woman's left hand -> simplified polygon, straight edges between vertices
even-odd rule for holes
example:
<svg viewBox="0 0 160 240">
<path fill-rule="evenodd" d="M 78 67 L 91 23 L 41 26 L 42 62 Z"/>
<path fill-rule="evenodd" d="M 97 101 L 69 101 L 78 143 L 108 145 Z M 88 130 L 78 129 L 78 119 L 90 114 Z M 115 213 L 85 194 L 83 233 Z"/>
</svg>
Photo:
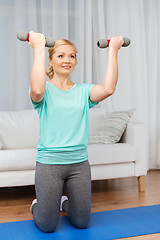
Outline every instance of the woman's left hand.
<svg viewBox="0 0 160 240">
<path fill-rule="evenodd" d="M 117 51 L 121 48 L 124 43 L 124 40 L 122 36 L 119 36 L 111 38 L 111 40 L 109 44 L 109 48 L 111 49 L 115 49 L 113 50 Z"/>
</svg>

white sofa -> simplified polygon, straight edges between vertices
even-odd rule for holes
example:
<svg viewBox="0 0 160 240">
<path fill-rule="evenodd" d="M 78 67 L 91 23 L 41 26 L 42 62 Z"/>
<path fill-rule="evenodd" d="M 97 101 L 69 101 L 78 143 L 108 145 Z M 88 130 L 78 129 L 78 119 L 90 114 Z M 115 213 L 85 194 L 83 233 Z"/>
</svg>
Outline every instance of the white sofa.
<svg viewBox="0 0 160 240">
<path fill-rule="evenodd" d="M 39 122 L 37 110 L 25 110 L 23 111 L 4 111 L 0 112 L 0 187 L 18 186 L 29 185 L 33 185 L 34 181 L 36 158 L 37 151 L 36 148 L 39 136 Z M 146 160 L 147 162 L 144 125 L 141 123 L 136 123 L 130 122 L 127 127 L 120 142 L 115 144 L 90 144 L 88 147 L 89 161 L 91 166 L 92 180 L 109 179 L 136 176 L 139 180 L 139 191 L 144 191 L 144 177 L 147 173 Z M 101 123 L 105 116 L 104 110 L 100 107 L 95 107 L 90 110 L 91 134 L 101 125 Z"/>
</svg>

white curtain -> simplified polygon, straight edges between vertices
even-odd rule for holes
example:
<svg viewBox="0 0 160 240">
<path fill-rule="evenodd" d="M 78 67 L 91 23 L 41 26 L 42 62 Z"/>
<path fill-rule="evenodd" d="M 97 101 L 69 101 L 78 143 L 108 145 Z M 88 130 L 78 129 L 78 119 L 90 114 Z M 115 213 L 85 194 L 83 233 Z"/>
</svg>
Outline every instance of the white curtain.
<svg viewBox="0 0 160 240">
<path fill-rule="evenodd" d="M 99 49 L 97 46 L 97 41 L 102 38 L 109 38 L 113 36 L 120 35 L 131 39 L 131 45 L 126 48 L 121 48 L 118 58 L 119 66 L 119 80 L 115 94 L 100 104 L 106 111 L 106 113 L 116 110 L 127 110 L 132 108 L 136 108 L 136 117 L 137 121 L 144 122 L 145 126 L 149 160 L 149 168 L 160 168 L 160 88 L 159 77 L 160 29 L 160 0 L 54 0 L 0 0 L 0 28 L 1 32 L 0 45 L 1 50 L 0 59 L 1 76 L 0 79 L 0 110 L 19 110 L 32 108 L 28 95 L 33 57 L 33 49 L 25 42 L 20 42 L 16 37 L 17 32 L 23 30 L 28 31 L 32 30 L 43 33 L 47 36 L 56 40 L 60 38 L 66 38 L 74 42 L 78 49 L 78 62 L 75 71 L 72 76 L 73 82 L 92 82 L 96 84 L 103 84 L 107 63 L 108 49 Z M 46 47 L 46 69 L 47 67 L 47 49 Z"/>
</svg>

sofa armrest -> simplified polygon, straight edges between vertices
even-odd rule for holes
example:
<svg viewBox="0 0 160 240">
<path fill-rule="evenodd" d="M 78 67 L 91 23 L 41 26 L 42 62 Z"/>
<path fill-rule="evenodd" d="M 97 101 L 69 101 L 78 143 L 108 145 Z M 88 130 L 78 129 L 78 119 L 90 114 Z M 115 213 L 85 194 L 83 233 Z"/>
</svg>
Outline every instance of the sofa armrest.
<svg viewBox="0 0 160 240">
<path fill-rule="evenodd" d="M 146 140 L 144 124 L 142 123 L 136 123 L 132 122 L 128 124 L 126 129 L 122 137 L 121 142 L 131 144 L 135 146 L 137 150 L 137 154 L 135 164 L 135 176 L 139 176 L 146 175 L 147 173 L 147 144 Z"/>
</svg>

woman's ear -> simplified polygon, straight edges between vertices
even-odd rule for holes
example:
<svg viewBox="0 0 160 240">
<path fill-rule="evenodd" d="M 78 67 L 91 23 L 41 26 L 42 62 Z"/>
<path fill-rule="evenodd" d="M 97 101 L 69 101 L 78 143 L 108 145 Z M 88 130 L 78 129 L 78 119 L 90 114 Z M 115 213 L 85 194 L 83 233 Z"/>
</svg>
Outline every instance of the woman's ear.
<svg viewBox="0 0 160 240">
<path fill-rule="evenodd" d="M 48 62 L 49 66 L 52 66 L 52 58 L 51 60 L 48 56 Z"/>
</svg>

